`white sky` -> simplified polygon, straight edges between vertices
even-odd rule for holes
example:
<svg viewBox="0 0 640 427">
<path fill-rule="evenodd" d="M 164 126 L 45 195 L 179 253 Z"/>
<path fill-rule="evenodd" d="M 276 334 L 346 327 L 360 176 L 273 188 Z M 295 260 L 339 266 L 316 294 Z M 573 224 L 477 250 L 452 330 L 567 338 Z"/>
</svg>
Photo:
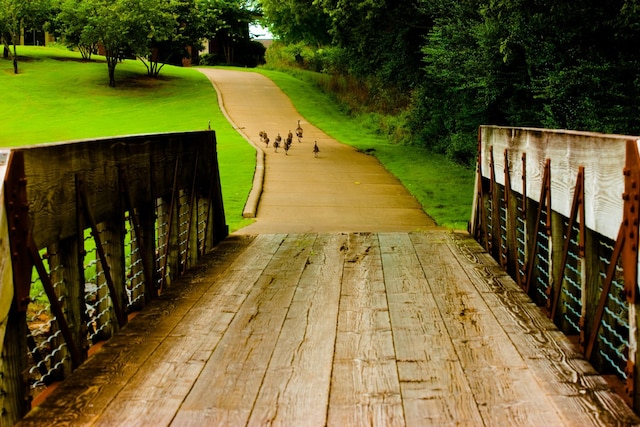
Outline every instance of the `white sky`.
<svg viewBox="0 0 640 427">
<path fill-rule="evenodd" d="M 253 39 L 272 39 L 273 37 L 269 30 L 258 25 L 251 25 L 250 24 L 249 29 L 250 34 Z"/>
</svg>

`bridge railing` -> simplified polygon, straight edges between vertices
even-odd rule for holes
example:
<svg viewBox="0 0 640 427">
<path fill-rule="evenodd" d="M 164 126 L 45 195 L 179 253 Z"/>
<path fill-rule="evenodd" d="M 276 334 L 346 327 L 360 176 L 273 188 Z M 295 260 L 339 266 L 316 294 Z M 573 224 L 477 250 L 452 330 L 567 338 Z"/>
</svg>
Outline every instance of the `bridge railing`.
<svg viewBox="0 0 640 427">
<path fill-rule="evenodd" d="M 574 335 L 588 360 L 602 373 L 616 375 L 626 383 L 626 389 L 635 410 L 640 408 L 638 378 L 636 362 L 638 341 L 637 296 L 638 278 L 638 244 L 640 201 L 640 163 L 637 137 L 551 130 L 484 126 L 479 129 L 476 189 L 470 225 L 470 231 L 538 305 L 542 306 L 560 329 L 568 335 Z"/>
<path fill-rule="evenodd" d="M 0 175 L 4 177 L 0 210 L 0 375 L 1 425 L 12 425 L 29 410 L 32 398 L 43 388 L 64 378 L 87 358 L 93 345 L 107 339 L 126 324 L 130 315 L 171 285 L 173 280 L 190 267 L 209 249 L 228 235 L 222 201 L 214 131 L 172 134 L 142 135 L 18 148 L 0 152 Z"/>
</svg>

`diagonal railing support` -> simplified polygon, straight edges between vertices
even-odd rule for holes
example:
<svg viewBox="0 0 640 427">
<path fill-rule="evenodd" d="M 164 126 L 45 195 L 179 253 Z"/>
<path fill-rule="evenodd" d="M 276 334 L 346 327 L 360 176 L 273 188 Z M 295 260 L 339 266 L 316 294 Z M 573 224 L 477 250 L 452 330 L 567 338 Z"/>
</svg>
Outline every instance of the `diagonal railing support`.
<svg viewBox="0 0 640 427">
<path fill-rule="evenodd" d="M 579 256 L 584 258 L 585 238 L 585 232 L 584 185 L 584 167 L 581 166 L 578 173 L 572 202 L 571 213 L 569 218 L 567 235 L 564 240 L 561 264 L 555 282 L 555 287 L 553 293 L 549 315 L 550 319 L 555 319 L 556 314 L 559 304 L 560 295 L 566 266 L 569 256 L 569 252 L 571 241 L 571 234 L 577 220 L 579 224 Z"/>
<path fill-rule="evenodd" d="M 537 237 L 539 233 L 542 219 L 542 213 L 546 211 L 546 218 L 544 226 L 546 234 L 550 234 L 551 208 L 551 183 L 550 158 L 545 161 L 544 173 L 542 181 L 539 203 L 534 230 L 533 237 L 528 253 L 527 274 L 525 284 L 525 291 L 529 293 L 531 286 L 535 264 L 536 248 L 538 241 Z"/>
<path fill-rule="evenodd" d="M 116 290 L 108 260 L 101 239 L 97 224 L 91 210 L 86 193 L 84 181 L 82 177 L 78 175 L 76 179 L 79 209 L 90 227 L 105 278 L 110 294 L 111 300 L 119 327 L 123 327 L 126 323 L 126 317 L 120 301 L 119 300 L 119 295 Z"/>
</svg>

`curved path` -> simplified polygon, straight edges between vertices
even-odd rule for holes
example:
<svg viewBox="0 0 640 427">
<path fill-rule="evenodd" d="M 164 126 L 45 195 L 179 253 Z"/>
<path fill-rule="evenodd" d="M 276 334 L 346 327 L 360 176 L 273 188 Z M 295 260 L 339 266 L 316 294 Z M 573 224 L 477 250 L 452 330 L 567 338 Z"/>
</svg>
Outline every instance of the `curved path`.
<svg viewBox="0 0 640 427">
<path fill-rule="evenodd" d="M 390 174 L 374 157 L 364 154 L 349 146 L 339 143 L 311 124 L 298 113 L 287 96 L 269 79 L 258 73 L 217 69 L 198 69 L 209 78 L 218 92 L 221 108 L 235 128 L 259 150 L 254 188 L 245 209 L 245 216 L 253 216 L 254 209 L 256 222 L 236 232 L 235 234 L 286 233 L 415 231 L 436 228 L 434 221 L 424 213 L 421 206 L 395 177 Z M 294 133 L 299 119 L 304 132 L 302 142 L 298 143 L 296 136 L 287 156 L 282 148 L 276 153 L 270 144 L 268 148 L 260 142 L 259 131 L 266 131 L 272 142 L 278 133 L 285 139 L 289 131 Z M 315 140 L 321 151 L 316 159 L 312 151 Z"/>
</svg>

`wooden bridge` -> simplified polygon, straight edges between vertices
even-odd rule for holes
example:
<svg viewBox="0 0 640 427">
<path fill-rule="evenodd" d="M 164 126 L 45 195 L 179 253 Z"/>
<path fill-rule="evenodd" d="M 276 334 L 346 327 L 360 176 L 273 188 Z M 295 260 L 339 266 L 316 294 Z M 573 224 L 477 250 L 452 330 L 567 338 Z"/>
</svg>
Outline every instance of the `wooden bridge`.
<svg viewBox="0 0 640 427">
<path fill-rule="evenodd" d="M 2 256 L 2 425 L 194 425 L 638 425 L 640 420 L 629 407 L 637 404 L 635 357 L 637 334 L 634 295 L 637 260 L 637 197 L 633 191 L 638 174 L 636 140 L 614 136 L 488 127 L 481 129 L 477 195 L 471 233 L 435 229 L 413 232 L 368 232 L 280 233 L 228 236 L 221 201 L 213 132 L 141 136 L 16 149 L 6 153 L 2 166 L 5 177 Z M 592 176 L 583 161 L 550 152 L 573 153 L 578 146 L 606 147 L 606 156 L 593 156 L 604 167 Z M 606 211 L 605 237 L 618 225 L 618 240 L 604 246 L 600 219 L 593 215 Z M 569 177 L 576 168 L 578 185 L 552 171 L 556 161 Z M 596 251 L 600 267 L 579 267 Z M 55 153 L 65 166 L 52 170 L 46 166 Z M 564 227 L 545 218 L 558 218 L 569 205 Z M 578 229 L 570 239 L 556 236 L 561 229 Z M 490 154 L 504 148 L 502 164 Z M 559 243 L 542 244 L 540 233 Z M 575 298 L 574 282 L 585 292 Z M 510 179 L 521 175 L 520 188 Z M 585 252 L 578 250 L 583 237 Z"/>
<path fill-rule="evenodd" d="M 137 136 L 18 148 L 0 152 L 0 175 L 4 177 L 0 207 L 0 425 L 42 426 L 323 425 L 498 425 L 639 425 L 640 391 L 636 361 L 638 342 L 637 296 L 640 163 L 636 137 L 545 130 L 482 127 L 479 133 L 477 177 L 469 233 L 443 230 L 430 223 L 399 183 L 378 172 L 370 155 L 365 171 L 357 176 L 344 148 L 308 125 L 304 134 L 320 140 L 322 157 L 301 165 L 270 151 L 259 156 L 258 169 L 277 180 L 266 180 L 261 206 L 274 220 L 263 219 L 229 236 L 224 213 L 214 131 Z M 289 126 L 288 114 L 275 114 L 287 104 L 273 91 L 267 96 L 272 105 L 260 104 L 274 128 Z M 242 108 L 264 82 L 244 77 L 238 97 L 225 89 L 226 103 Z M 331 182 L 336 191 L 321 192 L 314 181 L 333 179 L 346 171 L 348 180 Z M 259 135 L 252 119 L 238 128 L 250 138 Z M 297 214 L 281 222 L 283 205 L 296 206 Z M 316 223 L 326 217 L 343 221 L 320 227 Z M 290 185 L 300 175 L 310 179 L 302 185 Z M 234 84 L 217 76 L 216 85 Z M 306 192 L 317 196 L 301 203 Z"/>
</svg>

